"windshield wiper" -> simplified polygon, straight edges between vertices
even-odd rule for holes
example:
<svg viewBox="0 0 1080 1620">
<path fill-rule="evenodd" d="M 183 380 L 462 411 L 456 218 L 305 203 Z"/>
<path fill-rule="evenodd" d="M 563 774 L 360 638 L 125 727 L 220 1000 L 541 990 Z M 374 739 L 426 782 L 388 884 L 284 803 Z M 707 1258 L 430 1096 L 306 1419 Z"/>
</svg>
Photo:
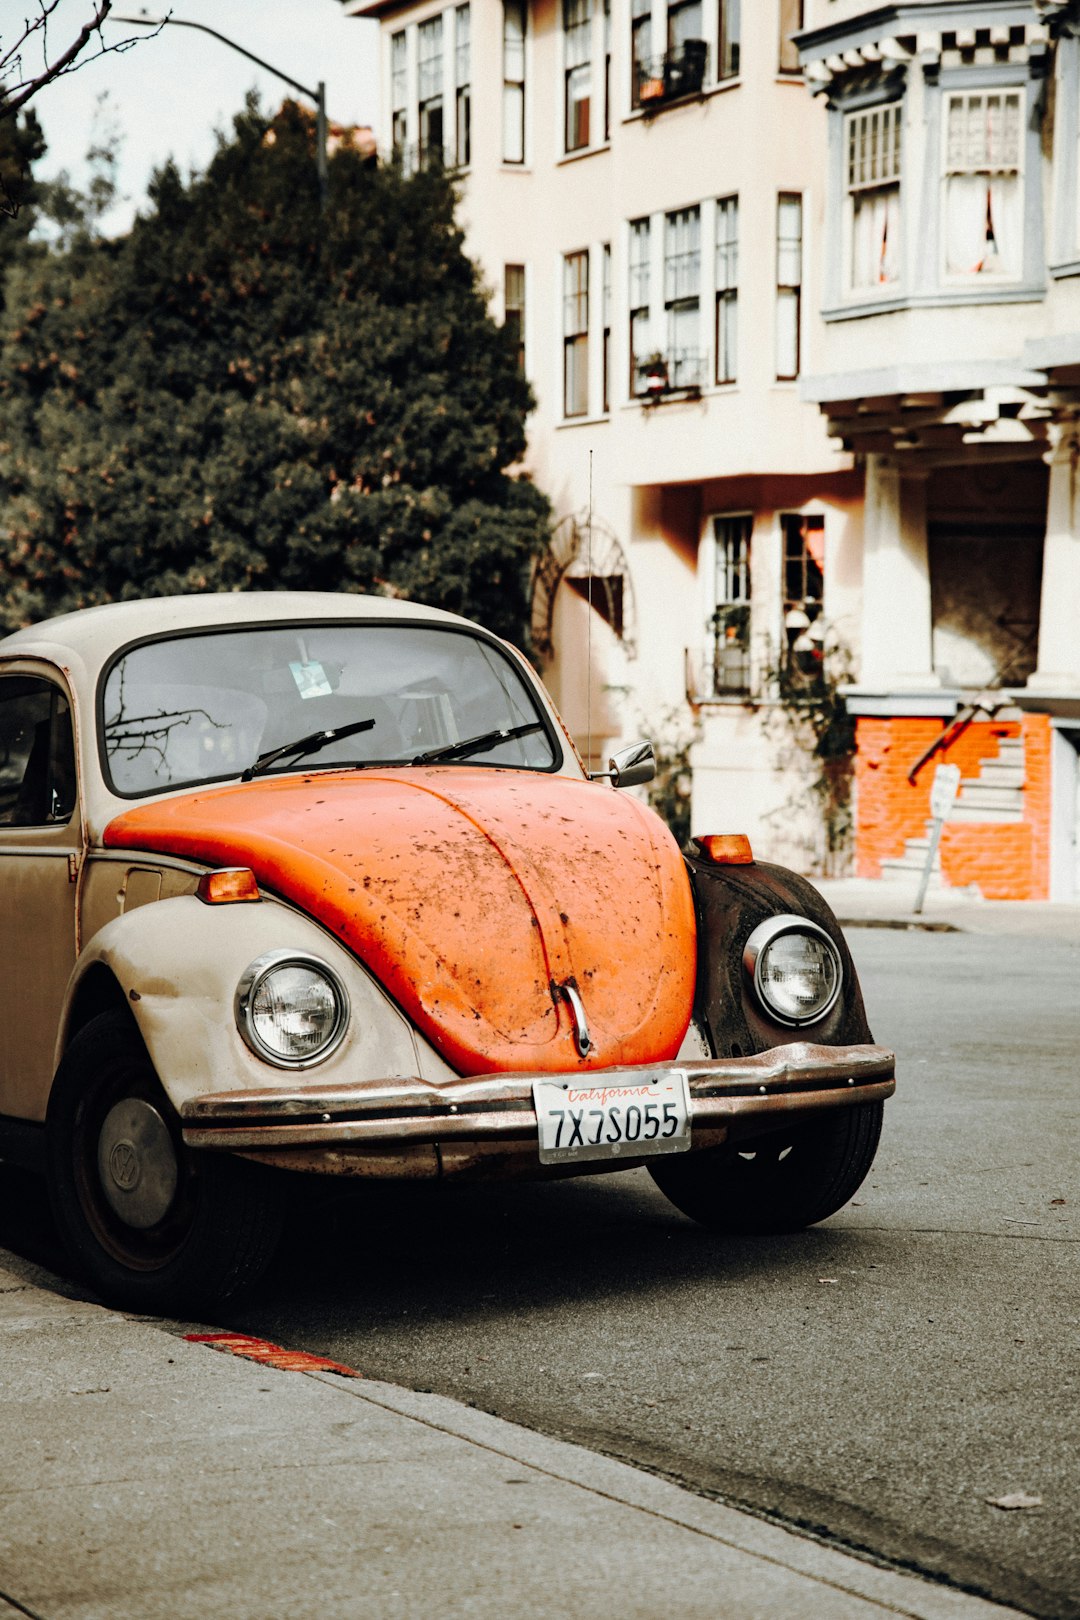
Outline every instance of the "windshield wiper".
<svg viewBox="0 0 1080 1620">
<path fill-rule="evenodd" d="M 493 730 L 457 743 L 430 750 L 413 758 L 411 764 L 415 766 L 434 763 L 451 762 L 465 759 L 476 753 L 485 752 L 504 742 L 516 739 L 545 729 L 540 720 L 515 727 Z"/>
<path fill-rule="evenodd" d="M 294 756 L 298 759 L 317 752 L 332 742 L 373 729 L 376 723 L 374 719 L 369 718 L 336 728 L 325 728 L 283 745 L 258 756 L 252 765 L 242 773 L 240 781 L 247 782 L 286 756 Z"/>
</svg>

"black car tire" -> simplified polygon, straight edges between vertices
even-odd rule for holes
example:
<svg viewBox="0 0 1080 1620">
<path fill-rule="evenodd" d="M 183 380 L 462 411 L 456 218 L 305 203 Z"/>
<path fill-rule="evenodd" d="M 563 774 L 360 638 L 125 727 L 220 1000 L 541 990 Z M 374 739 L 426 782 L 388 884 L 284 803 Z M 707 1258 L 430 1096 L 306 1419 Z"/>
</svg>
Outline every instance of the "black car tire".
<svg viewBox="0 0 1080 1620">
<path fill-rule="evenodd" d="M 49 1193 L 56 1224 L 77 1271 L 110 1303 L 133 1310 L 172 1314 L 200 1311 L 252 1285 L 269 1265 L 279 1241 L 284 1216 L 274 1176 L 263 1167 L 226 1155 L 193 1152 L 183 1146 L 179 1121 L 160 1084 L 137 1026 L 129 1015 L 120 1010 L 100 1013 L 75 1035 L 57 1070 L 48 1108 L 46 1138 Z M 98 1153 L 104 1132 L 114 1135 L 121 1192 L 107 1193 Z M 150 1125 L 150 1147 L 140 1155 L 113 1122 L 126 1116 Z M 151 1203 L 137 1210 L 138 1222 L 132 1225 L 113 1205 L 127 1196 L 127 1185 Z M 151 1194 L 140 1193 L 140 1180 L 153 1187 Z"/>
<path fill-rule="evenodd" d="M 793 1127 L 758 1138 L 695 1153 L 656 1158 L 648 1168 L 658 1187 L 682 1213 L 711 1228 L 734 1234 L 765 1234 L 797 1230 L 821 1221 L 838 1210 L 853 1196 L 871 1167 L 880 1137 L 883 1103 L 875 1102 L 838 1109 Z"/>
</svg>

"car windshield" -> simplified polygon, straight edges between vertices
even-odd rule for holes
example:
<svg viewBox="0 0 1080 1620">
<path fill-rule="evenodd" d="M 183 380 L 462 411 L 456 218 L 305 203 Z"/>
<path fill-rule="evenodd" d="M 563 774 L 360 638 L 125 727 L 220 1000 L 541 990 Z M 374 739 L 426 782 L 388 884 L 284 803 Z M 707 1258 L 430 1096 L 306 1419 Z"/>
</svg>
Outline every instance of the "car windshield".
<svg viewBox="0 0 1080 1620">
<path fill-rule="evenodd" d="M 431 625 L 352 622 L 249 628 L 194 634 L 142 644 L 123 653 L 107 671 L 102 692 L 101 753 L 107 780 L 116 793 L 130 797 L 237 777 L 260 760 L 269 772 L 411 762 L 445 753 L 449 763 L 551 770 L 560 763 L 553 731 L 522 675 L 496 643 L 468 631 Z M 266 764 L 264 756 L 324 729 L 345 731 L 352 731 L 295 757 Z M 461 757 L 463 744 L 476 737 L 483 745 Z"/>
</svg>

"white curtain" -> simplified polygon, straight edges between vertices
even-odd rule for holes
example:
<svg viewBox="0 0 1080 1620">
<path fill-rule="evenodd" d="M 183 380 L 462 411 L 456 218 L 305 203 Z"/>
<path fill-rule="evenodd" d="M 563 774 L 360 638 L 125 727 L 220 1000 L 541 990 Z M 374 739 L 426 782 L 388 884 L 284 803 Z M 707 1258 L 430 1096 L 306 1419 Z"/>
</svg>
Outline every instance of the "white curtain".
<svg viewBox="0 0 1080 1620">
<path fill-rule="evenodd" d="M 976 174 L 950 176 L 948 180 L 946 219 L 946 270 L 951 275 L 998 275 L 1015 278 L 1021 276 L 1023 264 L 1022 194 L 1019 175 L 1015 174 L 991 177 Z"/>
<path fill-rule="evenodd" d="M 852 275 L 851 284 L 853 289 L 871 289 L 897 281 L 900 274 L 900 199 L 898 186 L 887 186 L 856 194 L 854 201 L 852 239 Z"/>
</svg>

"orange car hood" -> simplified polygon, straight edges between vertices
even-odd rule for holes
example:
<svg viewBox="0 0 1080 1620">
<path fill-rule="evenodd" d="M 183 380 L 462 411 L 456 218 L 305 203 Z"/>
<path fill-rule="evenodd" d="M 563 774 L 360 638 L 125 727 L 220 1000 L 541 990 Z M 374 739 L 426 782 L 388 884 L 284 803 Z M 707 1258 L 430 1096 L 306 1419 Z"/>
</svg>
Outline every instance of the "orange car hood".
<svg viewBox="0 0 1080 1620">
<path fill-rule="evenodd" d="M 286 776 L 156 801 L 122 813 L 105 829 L 105 846 L 173 854 L 213 866 L 249 865 L 262 885 L 312 914 L 366 964 L 449 1064 L 462 1074 L 537 1069 L 560 1072 L 673 1058 L 691 1017 L 696 967 L 695 921 L 688 878 L 676 845 L 658 818 L 639 802 L 606 786 L 533 772 L 443 766 Z M 552 986 L 572 978 L 579 989 L 594 1047 L 585 1061 L 578 1056 L 566 1001 L 553 999 Z"/>
</svg>

